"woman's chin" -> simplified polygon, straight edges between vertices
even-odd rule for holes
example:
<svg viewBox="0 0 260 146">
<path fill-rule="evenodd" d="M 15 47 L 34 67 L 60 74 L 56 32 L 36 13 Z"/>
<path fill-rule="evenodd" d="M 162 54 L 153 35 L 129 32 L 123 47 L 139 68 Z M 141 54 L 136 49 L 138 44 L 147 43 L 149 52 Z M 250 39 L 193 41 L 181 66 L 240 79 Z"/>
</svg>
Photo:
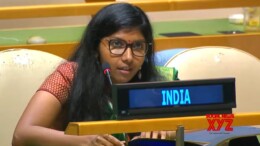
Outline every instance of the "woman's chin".
<svg viewBox="0 0 260 146">
<path fill-rule="evenodd" d="M 120 79 L 116 79 L 113 83 L 126 83 L 130 81 L 130 79 L 128 78 L 118 78 Z"/>
</svg>

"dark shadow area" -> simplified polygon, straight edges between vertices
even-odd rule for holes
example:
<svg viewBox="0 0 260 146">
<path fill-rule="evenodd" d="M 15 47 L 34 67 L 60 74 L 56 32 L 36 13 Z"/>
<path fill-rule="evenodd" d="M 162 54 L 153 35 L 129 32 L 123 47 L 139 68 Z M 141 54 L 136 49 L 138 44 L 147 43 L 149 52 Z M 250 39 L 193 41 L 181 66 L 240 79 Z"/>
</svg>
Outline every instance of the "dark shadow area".
<svg viewBox="0 0 260 146">
<path fill-rule="evenodd" d="M 226 34 L 240 34 L 245 32 L 237 30 L 236 30 L 233 30 L 229 31 L 218 31 L 219 33 Z"/>
<path fill-rule="evenodd" d="M 229 141 L 229 146 L 260 146 L 260 144 L 256 136 L 250 136 L 246 137 L 242 137 L 233 139 Z"/>
<path fill-rule="evenodd" d="M 168 37 L 178 37 L 193 36 L 199 36 L 201 35 L 196 33 L 190 32 L 175 32 L 173 33 L 160 33 L 159 35 L 165 36 Z"/>
<path fill-rule="evenodd" d="M 128 146 L 174 146 L 176 145 L 176 141 L 172 140 L 168 140 L 152 139 L 137 139 L 130 141 L 128 144 Z M 190 142 L 186 142 L 185 141 L 184 146 L 201 146 L 201 145 L 194 143 Z"/>
</svg>

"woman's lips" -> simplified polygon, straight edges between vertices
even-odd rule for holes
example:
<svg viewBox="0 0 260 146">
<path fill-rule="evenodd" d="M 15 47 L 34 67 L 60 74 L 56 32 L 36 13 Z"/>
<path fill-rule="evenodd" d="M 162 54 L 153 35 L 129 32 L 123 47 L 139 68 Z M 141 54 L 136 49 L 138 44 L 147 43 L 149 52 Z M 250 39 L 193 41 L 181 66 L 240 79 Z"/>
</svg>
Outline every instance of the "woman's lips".
<svg viewBox="0 0 260 146">
<path fill-rule="evenodd" d="M 120 73 L 125 74 L 129 74 L 131 70 L 128 68 L 120 68 L 118 69 Z"/>
</svg>

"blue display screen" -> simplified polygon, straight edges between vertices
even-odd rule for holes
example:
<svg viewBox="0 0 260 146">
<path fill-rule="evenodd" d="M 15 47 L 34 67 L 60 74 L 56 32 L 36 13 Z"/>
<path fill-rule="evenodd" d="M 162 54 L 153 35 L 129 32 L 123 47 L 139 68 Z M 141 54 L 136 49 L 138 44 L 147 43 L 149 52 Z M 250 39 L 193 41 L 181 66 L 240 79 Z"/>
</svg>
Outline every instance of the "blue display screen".
<svg viewBox="0 0 260 146">
<path fill-rule="evenodd" d="M 179 106 L 198 105 L 209 104 L 222 103 L 224 102 L 223 91 L 223 86 L 221 85 L 204 85 L 202 86 L 191 86 L 179 87 L 163 88 L 159 88 L 137 89 L 133 89 L 129 90 L 129 107 L 132 108 L 145 108 L 154 107 L 175 106 Z"/>
</svg>

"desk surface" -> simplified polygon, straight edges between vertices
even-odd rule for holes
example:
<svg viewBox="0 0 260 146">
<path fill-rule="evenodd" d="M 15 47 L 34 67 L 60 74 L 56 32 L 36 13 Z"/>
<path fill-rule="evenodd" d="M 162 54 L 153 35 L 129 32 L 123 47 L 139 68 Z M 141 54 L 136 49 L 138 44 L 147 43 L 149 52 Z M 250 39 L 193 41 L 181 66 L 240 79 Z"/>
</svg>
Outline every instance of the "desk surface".
<svg viewBox="0 0 260 146">
<path fill-rule="evenodd" d="M 176 130 L 177 126 L 181 125 L 185 127 L 185 129 L 191 130 L 196 129 L 207 129 L 209 125 L 206 116 L 195 116 L 191 117 L 185 117 L 169 118 L 147 119 L 132 120 L 112 121 L 104 121 L 82 122 L 73 122 L 69 124 L 65 132 L 66 134 L 75 135 L 99 134 L 104 134 L 109 133 L 107 134 L 129 132 L 127 133 L 136 132 L 150 131 L 167 130 Z M 260 125 L 260 113 L 242 113 L 238 114 L 234 114 L 234 121 L 231 126 L 239 126 L 256 125 Z"/>
<path fill-rule="evenodd" d="M 114 2 L 110 1 L 111 2 L 98 2 L 84 3 L 62 4 L 44 5 L 24 6 L 4 7 L 0 7 L 0 19 L 26 18 L 54 17 L 57 16 L 70 16 L 89 15 L 94 14 L 103 7 Z M 151 11 L 163 11 L 184 10 L 205 9 L 220 8 L 243 7 L 260 6 L 260 2 L 256 0 L 234 0 L 230 1 L 224 0 L 126 0 L 129 2 L 140 7 L 146 12 Z"/>
<path fill-rule="evenodd" d="M 232 31 L 236 30 L 241 31 L 243 30 L 243 26 L 229 23 L 227 19 L 216 19 L 214 20 L 206 20 L 186 21 L 164 22 L 156 22 L 152 23 L 154 29 L 155 43 L 155 50 L 158 51 L 173 48 L 189 48 L 203 46 L 225 46 L 237 48 L 243 50 L 252 54 L 259 58 L 260 58 L 260 46 L 259 42 L 260 38 L 260 32 L 253 33 L 231 34 L 228 35 L 219 33 L 218 31 Z M 43 51 L 51 53 L 57 55 L 66 59 L 70 56 L 78 42 L 84 29 L 84 26 L 80 26 L 76 27 L 71 27 L 49 28 L 36 29 L 16 30 L 0 30 L 0 51 L 3 50 L 13 48 L 25 48 Z M 180 32 L 182 31 L 187 32 L 191 32 L 196 33 L 202 36 L 171 37 L 165 37 L 160 35 L 160 33 L 165 33 Z M 48 43 L 44 44 L 28 45 L 26 42 L 28 38 L 35 35 L 39 35 L 46 39 Z"/>
<path fill-rule="evenodd" d="M 0 30 L 0 46 L 13 45 L 26 45 L 27 39 L 33 36 L 41 36 L 46 39 L 47 43 L 57 43 L 72 42 L 76 42 L 80 39 L 83 32 L 86 26 L 73 26 L 71 27 L 46 28 L 30 29 L 4 30 Z M 154 38 L 165 37 L 159 34 L 163 33 L 186 32 L 191 32 L 199 34 L 203 36 L 209 35 L 213 35 L 222 34 L 218 31 L 232 31 L 236 30 L 243 31 L 243 25 L 237 25 L 229 23 L 227 19 L 217 19 L 213 20 L 205 20 L 187 21 L 165 22 L 153 22 L 152 24 L 154 31 Z"/>
</svg>

